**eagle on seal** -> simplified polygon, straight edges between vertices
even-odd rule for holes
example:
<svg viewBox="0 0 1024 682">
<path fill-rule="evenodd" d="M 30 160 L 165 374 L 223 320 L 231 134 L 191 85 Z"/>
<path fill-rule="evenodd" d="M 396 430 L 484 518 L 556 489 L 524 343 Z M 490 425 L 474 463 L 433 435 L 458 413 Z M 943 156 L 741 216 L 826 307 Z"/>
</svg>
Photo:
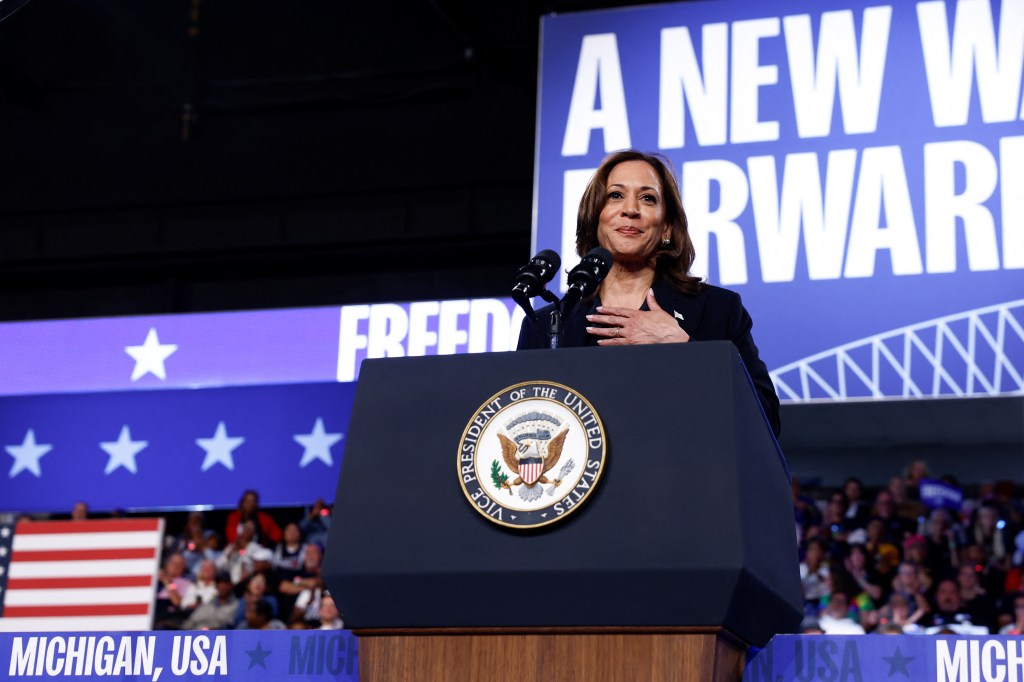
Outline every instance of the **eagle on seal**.
<svg viewBox="0 0 1024 682">
<path fill-rule="evenodd" d="M 512 482 L 502 481 L 502 488 L 507 488 L 511 495 L 513 486 L 522 485 L 526 487 L 520 490 L 520 496 L 529 501 L 540 497 L 541 488 L 533 488 L 538 483 L 545 484 L 552 483 L 557 487 L 562 479 L 551 481 L 544 475 L 554 467 L 560 459 L 565 439 L 569 430 L 565 429 L 550 439 L 522 439 L 517 443 L 502 433 L 498 433 L 505 465 L 517 476 Z"/>
</svg>

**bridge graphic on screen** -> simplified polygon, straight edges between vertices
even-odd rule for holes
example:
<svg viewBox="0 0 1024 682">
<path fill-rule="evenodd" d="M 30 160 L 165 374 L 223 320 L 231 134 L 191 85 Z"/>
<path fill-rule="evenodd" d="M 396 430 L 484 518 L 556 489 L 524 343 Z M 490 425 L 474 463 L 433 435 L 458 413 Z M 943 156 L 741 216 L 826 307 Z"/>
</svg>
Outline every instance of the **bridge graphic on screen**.
<svg viewBox="0 0 1024 682">
<path fill-rule="evenodd" d="M 782 401 L 799 402 L 818 399 L 899 398 L 951 396 L 984 396 L 1024 392 L 1024 299 L 942 317 L 889 331 L 836 347 L 783 366 L 770 373 Z"/>
</svg>

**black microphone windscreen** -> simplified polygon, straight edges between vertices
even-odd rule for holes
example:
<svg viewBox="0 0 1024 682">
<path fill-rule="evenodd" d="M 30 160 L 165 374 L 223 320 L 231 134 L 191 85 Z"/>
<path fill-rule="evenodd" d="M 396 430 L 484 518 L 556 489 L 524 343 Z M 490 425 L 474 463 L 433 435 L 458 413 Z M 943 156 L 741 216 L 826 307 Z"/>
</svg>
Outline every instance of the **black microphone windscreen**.
<svg viewBox="0 0 1024 682">
<path fill-rule="evenodd" d="M 610 251 L 602 247 L 596 247 L 588 252 L 586 258 L 592 258 L 599 262 L 600 266 L 600 273 L 602 280 L 605 275 L 606 276 L 612 265 L 614 258 Z"/>
<path fill-rule="evenodd" d="M 545 249 L 536 254 L 533 260 L 544 260 L 552 269 L 557 271 L 561 265 L 560 257 L 558 253 L 549 249 Z"/>
</svg>

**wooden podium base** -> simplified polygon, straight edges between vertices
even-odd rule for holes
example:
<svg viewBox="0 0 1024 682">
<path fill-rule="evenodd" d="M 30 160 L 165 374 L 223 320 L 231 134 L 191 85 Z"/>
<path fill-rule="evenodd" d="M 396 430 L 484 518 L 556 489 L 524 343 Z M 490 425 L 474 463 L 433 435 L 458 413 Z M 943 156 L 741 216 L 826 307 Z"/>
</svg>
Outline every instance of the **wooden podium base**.
<svg viewBox="0 0 1024 682">
<path fill-rule="evenodd" d="M 625 680 L 692 682 L 739 682 L 743 671 L 745 645 L 721 628 L 610 628 L 454 629 L 355 630 L 359 643 L 359 673 L 361 682 L 467 682 L 477 680 L 492 682 L 525 682 L 535 680 L 557 680 L 561 682 L 621 682 Z"/>
</svg>

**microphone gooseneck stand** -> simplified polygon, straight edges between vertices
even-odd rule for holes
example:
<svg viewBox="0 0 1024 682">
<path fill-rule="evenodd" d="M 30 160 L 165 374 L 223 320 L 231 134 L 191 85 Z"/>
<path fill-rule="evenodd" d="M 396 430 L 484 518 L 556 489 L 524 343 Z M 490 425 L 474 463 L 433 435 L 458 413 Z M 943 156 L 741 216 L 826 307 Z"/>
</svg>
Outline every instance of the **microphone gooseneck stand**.
<svg viewBox="0 0 1024 682">
<path fill-rule="evenodd" d="M 554 306 L 549 315 L 548 348 L 552 349 L 556 349 L 560 347 L 561 341 L 563 315 L 562 306 L 562 301 L 545 289 L 542 293 L 544 300 L 551 302 Z"/>
</svg>

